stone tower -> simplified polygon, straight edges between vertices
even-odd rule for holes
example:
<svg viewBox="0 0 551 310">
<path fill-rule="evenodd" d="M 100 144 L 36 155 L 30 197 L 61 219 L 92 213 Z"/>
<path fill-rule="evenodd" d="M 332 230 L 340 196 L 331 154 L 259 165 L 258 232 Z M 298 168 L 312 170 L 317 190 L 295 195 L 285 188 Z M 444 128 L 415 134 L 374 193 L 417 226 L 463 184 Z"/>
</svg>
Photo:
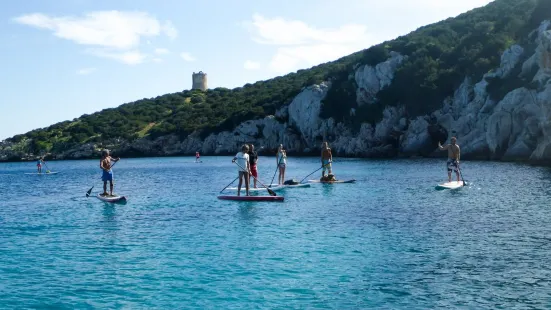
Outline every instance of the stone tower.
<svg viewBox="0 0 551 310">
<path fill-rule="evenodd" d="M 192 77 L 192 89 L 199 89 L 203 91 L 206 91 L 207 89 L 207 74 L 202 72 L 203 71 L 199 71 L 198 73 L 193 72 Z"/>
</svg>

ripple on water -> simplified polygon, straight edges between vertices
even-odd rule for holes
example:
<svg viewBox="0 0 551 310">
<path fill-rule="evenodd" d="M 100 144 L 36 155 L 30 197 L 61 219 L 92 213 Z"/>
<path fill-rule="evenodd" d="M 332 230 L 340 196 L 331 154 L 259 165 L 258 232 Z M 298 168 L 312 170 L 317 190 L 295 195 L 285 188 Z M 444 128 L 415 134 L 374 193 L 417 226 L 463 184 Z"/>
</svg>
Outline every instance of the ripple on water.
<svg viewBox="0 0 551 310">
<path fill-rule="evenodd" d="M 94 184 L 94 194 L 101 189 L 96 161 L 50 162 L 49 167 L 61 173 L 48 176 L 31 176 L 22 174 L 33 169 L 30 163 L 0 164 L 0 261 L 0 308 L 284 308 L 380 309 L 485 308 L 546 308 L 551 300 L 549 257 L 551 250 L 551 213 L 548 202 L 551 194 L 551 174 L 549 169 L 513 164 L 481 162 L 464 162 L 463 175 L 472 185 L 455 191 L 436 191 L 433 186 L 447 178 L 442 160 L 415 160 L 387 161 L 347 160 L 335 161 L 334 170 L 339 178 L 356 178 L 355 184 L 315 184 L 308 188 L 287 189 L 277 193 L 285 196 L 285 203 L 243 203 L 217 200 L 216 195 L 237 173 L 228 157 L 205 157 L 201 165 L 192 163 L 193 159 L 176 158 L 125 159 L 115 167 L 116 191 L 130 198 L 126 205 L 106 204 L 84 194 Z M 287 177 L 299 179 L 317 169 L 319 159 L 312 158 L 289 158 Z M 273 175 L 273 158 L 260 157 L 259 178 L 268 183 Z"/>
</svg>

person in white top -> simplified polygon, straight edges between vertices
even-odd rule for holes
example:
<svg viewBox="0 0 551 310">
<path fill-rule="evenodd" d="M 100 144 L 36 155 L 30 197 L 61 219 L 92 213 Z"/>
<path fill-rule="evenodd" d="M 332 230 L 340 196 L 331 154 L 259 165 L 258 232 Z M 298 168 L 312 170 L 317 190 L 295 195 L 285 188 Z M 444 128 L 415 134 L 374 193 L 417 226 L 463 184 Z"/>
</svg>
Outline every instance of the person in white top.
<svg viewBox="0 0 551 310">
<path fill-rule="evenodd" d="M 279 145 L 276 157 L 277 163 L 278 168 L 279 166 L 278 184 L 282 185 L 284 182 L 286 165 L 286 161 L 287 155 L 286 157 L 286 152 L 283 148 L 282 144 Z"/>
<path fill-rule="evenodd" d="M 238 191 L 237 196 L 240 196 L 241 187 L 244 179 L 246 192 L 246 196 L 249 196 L 249 185 L 250 165 L 248 152 L 249 148 L 247 145 L 243 145 L 241 149 L 242 151 L 237 153 L 233 159 L 232 158 L 232 163 L 237 163 L 238 167 L 239 178 Z"/>
</svg>

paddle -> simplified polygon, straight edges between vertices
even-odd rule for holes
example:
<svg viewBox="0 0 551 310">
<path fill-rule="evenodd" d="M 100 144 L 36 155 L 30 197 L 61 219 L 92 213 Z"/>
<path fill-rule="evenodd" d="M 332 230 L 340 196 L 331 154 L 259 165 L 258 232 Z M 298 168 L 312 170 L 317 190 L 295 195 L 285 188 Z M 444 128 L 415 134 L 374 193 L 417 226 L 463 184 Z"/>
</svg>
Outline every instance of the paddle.
<svg viewBox="0 0 551 310">
<path fill-rule="evenodd" d="M 273 183 L 273 181 L 277 172 L 282 159 L 283 159 L 283 155 L 279 160 L 278 164 L 276 166 L 276 170 L 275 168 L 274 174 L 269 187 L 271 187 L 271 186 Z M 279 185 L 279 182 L 278 183 Z"/>
<path fill-rule="evenodd" d="M 299 182 L 300 183 L 301 183 L 307 178 L 311 175 L 315 173 L 324 167 L 332 163 L 332 161 L 331 161 L 327 164 L 323 165 L 319 168 L 317 169 L 313 172 L 308 175 Z"/>
<path fill-rule="evenodd" d="M 239 177 L 240 176 L 237 177 L 230 183 L 219 192 L 221 193 L 228 187 L 236 181 Z"/>
<path fill-rule="evenodd" d="M 89 197 L 91 193 L 91 192 L 93 189 L 95 185 L 93 186 L 91 186 L 93 187 L 89 189 L 86 193 L 86 197 Z M 111 168 L 115 166 L 118 161 L 116 161 L 111 167 Z"/>
<path fill-rule="evenodd" d="M 267 189 L 268 193 L 272 196 L 277 196 L 275 192 L 269 188 L 259 181 L 256 177 L 251 175 L 256 181 Z M 234 162 L 237 166 L 243 170 L 245 170 L 244 168 L 240 166 L 237 162 Z"/>
<path fill-rule="evenodd" d="M 463 186 L 467 186 L 467 181 L 465 180 L 464 179 L 462 175 L 462 171 L 459 167 L 459 163 L 458 165 L 458 169 L 461 177 L 461 179 L 463 182 Z"/>
<path fill-rule="evenodd" d="M 50 173 L 51 172 L 49 168 L 45 162 L 43 161 L 45 167 L 47 168 L 46 173 Z"/>
</svg>

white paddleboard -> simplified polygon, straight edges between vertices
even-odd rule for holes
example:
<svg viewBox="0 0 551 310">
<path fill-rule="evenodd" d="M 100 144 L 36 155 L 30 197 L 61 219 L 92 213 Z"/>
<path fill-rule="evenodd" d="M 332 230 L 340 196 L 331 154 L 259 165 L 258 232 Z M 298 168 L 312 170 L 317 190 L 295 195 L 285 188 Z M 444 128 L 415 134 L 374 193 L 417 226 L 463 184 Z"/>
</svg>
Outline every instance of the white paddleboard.
<svg viewBox="0 0 551 310">
<path fill-rule="evenodd" d="M 272 184 L 272 187 L 270 188 L 276 188 L 273 190 L 279 190 L 287 188 L 298 188 L 311 187 L 311 185 L 306 183 L 307 184 L 300 183 L 302 184 L 290 185 L 282 185 Z"/>
<path fill-rule="evenodd" d="M 126 197 L 124 196 L 115 195 L 111 196 L 102 196 L 101 193 L 98 193 L 96 197 L 101 200 L 105 202 L 119 202 L 126 201 Z"/>
<path fill-rule="evenodd" d="M 439 184 L 436 187 L 436 189 L 455 189 L 460 188 L 464 186 L 463 181 L 453 181 L 451 182 L 447 182 Z"/>
<path fill-rule="evenodd" d="M 27 175 L 49 175 L 56 174 L 59 172 L 44 172 L 40 173 L 24 173 Z"/>
<path fill-rule="evenodd" d="M 350 179 L 352 180 L 342 180 L 328 181 L 312 180 L 308 180 L 308 182 L 313 183 L 331 184 L 344 183 L 353 183 L 357 180 L 354 179 Z"/>
<path fill-rule="evenodd" d="M 311 185 L 309 184 L 286 185 L 284 185 L 272 184 L 269 188 L 270 189 L 274 191 L 276 191 L 288 188 L 298 188 L 311 187 Z M 266 188 L 263 187 L 253 188 L 252 187 L 248 190 L 251 192 L 266 191 Z M 232 188 L 227 188 L 227 190 L 237 190 L 237 187 L 230 187 Z M 245 187 L 244 186 L 240 189 L 245 192 Z"/>
</svg>

